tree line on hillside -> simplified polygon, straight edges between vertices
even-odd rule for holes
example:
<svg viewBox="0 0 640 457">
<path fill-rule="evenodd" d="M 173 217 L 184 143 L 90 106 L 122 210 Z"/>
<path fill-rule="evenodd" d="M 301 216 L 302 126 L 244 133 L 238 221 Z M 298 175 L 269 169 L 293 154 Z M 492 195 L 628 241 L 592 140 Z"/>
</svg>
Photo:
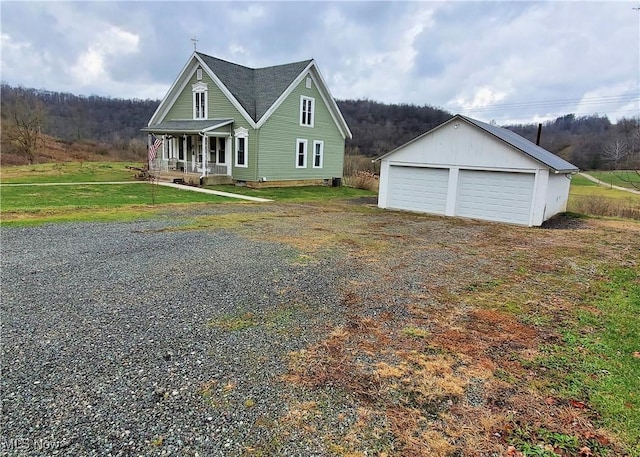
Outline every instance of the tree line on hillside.
<svg viewBox="0 0 640 457">
<path fill-rule="evenodd" d="M 3 152 L 28 150 L 33 139 L 19 130 L 29 130 L 28 126 L 38 125 L 37 131 L 71 142 L 84 140 L 105 143 L 121 148 L 136 148 L 143 160 L 146 137 L 140 130 L 148 121 L 159 104 L 158 100 L 125 99 L 96 96 L 87 96 L 10 86 L 1 84 Z M 541 146 L 571 162 L 582 169 L 619 169 L 640 167 L 640 116 L 620 120 L 614 125 L 605 115 L 579 116 L 569 114 L 543 124 Z M 388 104 L 367 100 L 336 100 L 353 135 L 353 139 L 346 141 L 346 154 L 374 157 L 381 155 L 433 128 L 452 117 L 451 113 L 435 107 L 406 104 Z M 537 123 L 504 126 L 534 142 L 537 135 Z"/>
</svg>

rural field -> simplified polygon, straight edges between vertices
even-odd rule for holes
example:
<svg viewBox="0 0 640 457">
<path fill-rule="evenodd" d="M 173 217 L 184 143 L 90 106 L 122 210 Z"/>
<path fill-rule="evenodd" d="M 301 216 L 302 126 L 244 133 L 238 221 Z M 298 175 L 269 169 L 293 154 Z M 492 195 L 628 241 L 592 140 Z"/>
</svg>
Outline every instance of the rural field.
<svg viewBox="0 0 640 457">
<path fill-rule="evenodd" d="M 258 204 L 222 199 L 201 202 L 199 194 L 171 190 L 161 198 L 144 184 L 120 185 L 83 199 L 82 185 L 56 200 L 55 193 L 64 187 L 2 186 L 2 293 L 2 451 L 9 455 L 57 455 L 350 456 L 640 456 L 640 321 L 640 223 L 630 219 L 562 216 L 541 229 L 379 210 L 373 193 L 356 189 L 314 188 L 252 191 L 277 201 Z M 3 169 L 3 182 L 26 182 L 25 172 L 9 178 Z M 20 199 L 20 192 L 40 195 Z"/>
</svg>

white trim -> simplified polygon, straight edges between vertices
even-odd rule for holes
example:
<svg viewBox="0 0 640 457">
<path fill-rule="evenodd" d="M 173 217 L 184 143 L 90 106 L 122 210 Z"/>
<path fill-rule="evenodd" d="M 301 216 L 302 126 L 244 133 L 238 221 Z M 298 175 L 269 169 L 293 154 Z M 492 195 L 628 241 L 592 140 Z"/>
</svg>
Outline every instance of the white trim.
<svg viewBox="0 0 640 457">
<path fill-rule="evenodd" d="M 203 76 L 202 75 L 202 68 L 200 67 L 196 69 L 196 77 L 197 81 L 201 81 Z"/>
<path fill-rule="evenodd" d="M 195 74 L 199 65 L 202 68 L 215 84 L 228 99 L 252 128 L 256 129 L 256 123 L 237 100 L 229 91 L 219 79 L 197 54 L 194 52 L 184 66 L 172 84 L 169 90 L 149 121 L 148 126 L 162 122 L 170 110 L 175 104 L 178 98 L 183 92 Z"/>
<path fill-rule="evenodd" d="M 300 96 L 299 115 L 299 124 L 300 126 L 313 128 L 315 120 L 315 98 L 303 95 Z M 309 109 L 305 110 L 305 105 Z M 307 117 L 305 120 L 305 113 Z"/>
<path fill-rule="evenodd" d="M 257 123 L 256 128 L 260 128 L 278 108 L 288 97 L 299 84 L 306 75 L 310 68 L 315 64 L 312 60 L 307 66 L 294 80 L 290 85 L 276 100 L 260 119 Z"/>
<path fill-rule="evenodd" d="M 318 91 L 330 114 L 336 126 L 344 139 L 348 138 L 352 138 L 352 134 L 333 97 L 314 60 L 312 60 L 307 66 L 280 96 L 257 122 L 254 128 L 260 128 L 297 87 L 305 77 L 310 76 Z"/>
<path fill-rule="evenodd" d="M 310 76 L 320 94 L 323 101 L 327 107 L 334 122 L 344 138 L 353 138 L 350 130 L 314 60 L 310 62 L 307 66 L 294 80 L 290 85 L 278 98 L 258 121 L 254 121 L 238 101 L 199 56 L 194 52 L 185 64 L 158 107 L 149 121 L 148 126 L 160 123 L 172 107 L 197 70 L 199 64 L 216 85 L 231 102 L 252 129 L 259 129 L 298 86 L 305 77 Z"/>
<path fill-rule="evenodd" d="M 309 73 L 320 94 L 323 101 L 328 108 L 334 122 L 341 132 L 344 138 L 352 139 L 352 134 L 327 84 L 314 61 L 312 61 L 313 65 L 313 72 Z M 317 84 L 319 79 L 321 84 Z"/>
<path fill-rule="evenodd" d="M 313 144 L 312 159 L 312 167 L 315 168 L 319 168 L 317 169 L 323 168 L 324 145 L 324 141 L 320 140 L 314 140 Z M 317 146 L 319 146 L 319 159 L 320 157 L 319 165 L 316 166 L 316 156 Z"/>
<path fill-rule="evenodd" d="M 193 66 L 192 62 L 196 54 L 194 52 L 178 74 L 178 76 L 174 81 L 149 121 L 148 126 L 155 124 L 160 123 L 174 104 L 176 100 L 190 79 L 190 76 L 184 79 L 184 76 L 190 66 Z M 195 68 L 189 72 L 192 74 L 195 70 Z M 176 89 L 180 86 L 179 90 Z M 159 117 L 159 120 L 155 120 Z"/>
<path fill-rule="evenodd" d="M 302 139 L 298 138 L 296 141 L 295 160 L 295 168 L 300 169 L 307 168 L 307 161 L 308 149 L 307 147 L 308 143 L 307 139 Z M 303 145 L 303 165 L 299 165 L 300 149 L 300 145 Z"/>
<path fill-rule="evenodd" d="M 217 128 L 223 127 L 230 124 L 233 124 L 233 119 L 232 119 L 223 123 L 212 125 L 214 126 L 208 127 L 202 130 L 203 133 L 206 133 L 212 130 L 219 129 Z M 231 135 L 230 131 L 227 135 Z"/>
<path fill-rule="evenodd" d="M 235 141 L 234 156 L 234 166 L 242 168 L 248 168 L 248 156 L 249 152 L 248 145 L 248 129 L 243 127 L 239 127 L 234 130 Z M 240 138 L 244 140 L 244 149 L 243 164 L 238 164 L 238 155 L 239 143 Z"/>
<path fill-rule="evenodd" d="M 193 120 L 204 120 L 208 119 L 208 87 L 206 83 L 200 81 L 192 85 L 192 104 Z M 201 98 L 201 100 L 197 99 Z"/>
</svg>

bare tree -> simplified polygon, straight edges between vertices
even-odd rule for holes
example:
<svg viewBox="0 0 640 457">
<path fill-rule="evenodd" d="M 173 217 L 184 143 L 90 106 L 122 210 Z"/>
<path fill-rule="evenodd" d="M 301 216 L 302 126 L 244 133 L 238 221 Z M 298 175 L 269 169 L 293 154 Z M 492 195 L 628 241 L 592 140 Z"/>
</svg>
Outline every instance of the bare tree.
<svg viewBox="0 0 640 457">
<path fill-rule="evenodd" d="M 42 140 L 42 129 L 47 119 L 47 110 L 44 104 L 33 94 L 24 91 L 2 104 L 3 115 L 8 119 L 9 127 L 7 133 L 10 140 L 27 159 L 29 164 L 34 163 Z"/>
<path fill-rule="evenodd" d="M 619 138 L 615 138 L 603 147 L 603 154 L 607 161 L 611 163 L 611 168 L 614 170 L 618 169 L 620 162 L 628 156 L 630 151 L 628 145 L 624 140 Z"/>
</svg>

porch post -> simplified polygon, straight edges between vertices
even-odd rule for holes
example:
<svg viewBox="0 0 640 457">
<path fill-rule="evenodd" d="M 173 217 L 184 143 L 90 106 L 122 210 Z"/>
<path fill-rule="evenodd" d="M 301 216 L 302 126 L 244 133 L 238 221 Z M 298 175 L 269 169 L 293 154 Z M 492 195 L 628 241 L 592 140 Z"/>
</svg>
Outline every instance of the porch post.
<svg viewBox="0 0 640 457">
<path fill-rule="evenodd" d="M 201 136 L 202 142 L 202 158 L 203 176 L 207 175 L 207 144 L 208 137 L 204 135 Z"/>
<path fill-rule="evenodd" d="M 185 152 L 185 158 L 187 158 L 190 151 L 187 150 L 187 135 L 183 133 L 183 149 Z M 191 172 L 195 172 L 196 171 L 196 167 L 195 154 L 191 153 L 192 159 L 192 165 Z"/>
<path fill-rule="evenodd" d="M 232 155 L 232 137 L 233 136 L 229 135 L 226 140 L 225 155 L 225 165 L 227 170 L 227 174 L 228 176 L 232 176 L 232 166 L 233 162 Z"/>
<path fill-rule="evenodd" d="M 168 153 L 166 139 L 166 135 L 163 135 L 162 143 L 163 159 L 166 157 L 168 158 Z"/>
</svg>

